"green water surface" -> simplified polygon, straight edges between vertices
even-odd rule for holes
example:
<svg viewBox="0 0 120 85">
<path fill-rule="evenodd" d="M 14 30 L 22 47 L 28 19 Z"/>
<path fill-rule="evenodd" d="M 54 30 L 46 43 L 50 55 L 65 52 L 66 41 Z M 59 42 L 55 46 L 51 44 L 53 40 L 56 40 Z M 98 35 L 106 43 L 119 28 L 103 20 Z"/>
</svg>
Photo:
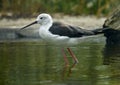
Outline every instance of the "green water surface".
<svg viewBox="0 0 120 85">
<path fill-rule="evenodd" d="M 76 66 L 72 67 L 73 61 L 66 49 L 66 53 L 70 62 L 70 66 L 66 67 L 64 61 L 61 51 L 61 47 L 60 46 L 48 45 L 43 42 L 33 41 L 22 42 L 0 42 L 0 85 L 120 85 L 120 47 L 118 46 L 108 46 L 103 42 L 93 42 L 91 41 L 86 43 L 82 43 L 77 46 L 71 48 L 77 57 L 79 61 L 79 62 Z"/>
</svg>

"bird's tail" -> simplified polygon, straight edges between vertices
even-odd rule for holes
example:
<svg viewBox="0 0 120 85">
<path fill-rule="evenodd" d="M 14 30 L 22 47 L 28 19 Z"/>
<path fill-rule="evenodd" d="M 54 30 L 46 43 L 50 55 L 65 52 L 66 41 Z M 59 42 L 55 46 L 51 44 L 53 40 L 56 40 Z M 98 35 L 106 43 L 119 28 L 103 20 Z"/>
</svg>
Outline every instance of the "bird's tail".
<svg viewBox="0 0 120 85">
<path fill-rule="evenodd" d="M 95 34 L 94 35 L 106 33 L 104 32 L 110 29 L 108 28 L 98 28 L 91 31 Z"/>
</svg>

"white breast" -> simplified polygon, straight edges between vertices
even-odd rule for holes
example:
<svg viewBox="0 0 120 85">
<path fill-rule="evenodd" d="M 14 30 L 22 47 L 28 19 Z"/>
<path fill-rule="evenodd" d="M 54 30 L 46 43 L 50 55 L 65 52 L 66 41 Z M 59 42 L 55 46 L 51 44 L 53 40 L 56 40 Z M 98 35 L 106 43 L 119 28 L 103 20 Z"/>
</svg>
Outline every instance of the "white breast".
<svg viewBox="0 0 120 85">
<path fill-rule="evenodd" d="M 42 39 L 48 42 L 49 42 L 59 45 L 66 45 L 77 44 L 77 40 L 76 42 L 77 39 L 66 37 L 68 36 L 61 36 L 52 34 L 47 28 L 41 26 L 39 30 L 39 34 Z"/>
</svg>

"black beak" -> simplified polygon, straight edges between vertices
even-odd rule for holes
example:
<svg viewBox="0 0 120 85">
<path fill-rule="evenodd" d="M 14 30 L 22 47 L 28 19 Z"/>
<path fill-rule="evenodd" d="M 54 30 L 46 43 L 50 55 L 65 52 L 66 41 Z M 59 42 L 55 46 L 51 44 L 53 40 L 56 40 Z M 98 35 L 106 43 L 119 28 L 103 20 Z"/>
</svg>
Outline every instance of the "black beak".
<svg viewBox="0 0 120 85">
<path fill-rule="evenodd" d="M 25 26 L 20 29 L 21 30 L 25 29 L 25 28 L 37 23 L 37 21 L 35 21 Z"/>
</svg>

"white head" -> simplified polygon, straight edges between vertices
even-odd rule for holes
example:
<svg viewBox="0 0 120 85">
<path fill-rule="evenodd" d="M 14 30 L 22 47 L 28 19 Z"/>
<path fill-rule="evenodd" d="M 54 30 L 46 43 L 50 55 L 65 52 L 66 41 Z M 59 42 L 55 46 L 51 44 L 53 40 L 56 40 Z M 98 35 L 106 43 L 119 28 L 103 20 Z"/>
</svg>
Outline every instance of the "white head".
<svg viewBox="0 0 120 85">
<path fill-rule="evenodd" d="M 44 26 L 48 25 L 52 25 L 53 21 L 51 16 L 49 14 L 43 13 L 39 15 L 38 15 L 37 19 L 35 19 L 37 20 L 21 28 L 22 29 L 23 29 L 30 26 L 34 24 L 38 24 L 37 23 L 41 25 L 46 25 Z"/>
<path fill-rule="evenodd" d="M 43 25 L 52 24 L 53 22 L 52 18 L 49 14 L 43 13 L 39 15 L 36 20 L 38 24 Z"/>
</svg>

